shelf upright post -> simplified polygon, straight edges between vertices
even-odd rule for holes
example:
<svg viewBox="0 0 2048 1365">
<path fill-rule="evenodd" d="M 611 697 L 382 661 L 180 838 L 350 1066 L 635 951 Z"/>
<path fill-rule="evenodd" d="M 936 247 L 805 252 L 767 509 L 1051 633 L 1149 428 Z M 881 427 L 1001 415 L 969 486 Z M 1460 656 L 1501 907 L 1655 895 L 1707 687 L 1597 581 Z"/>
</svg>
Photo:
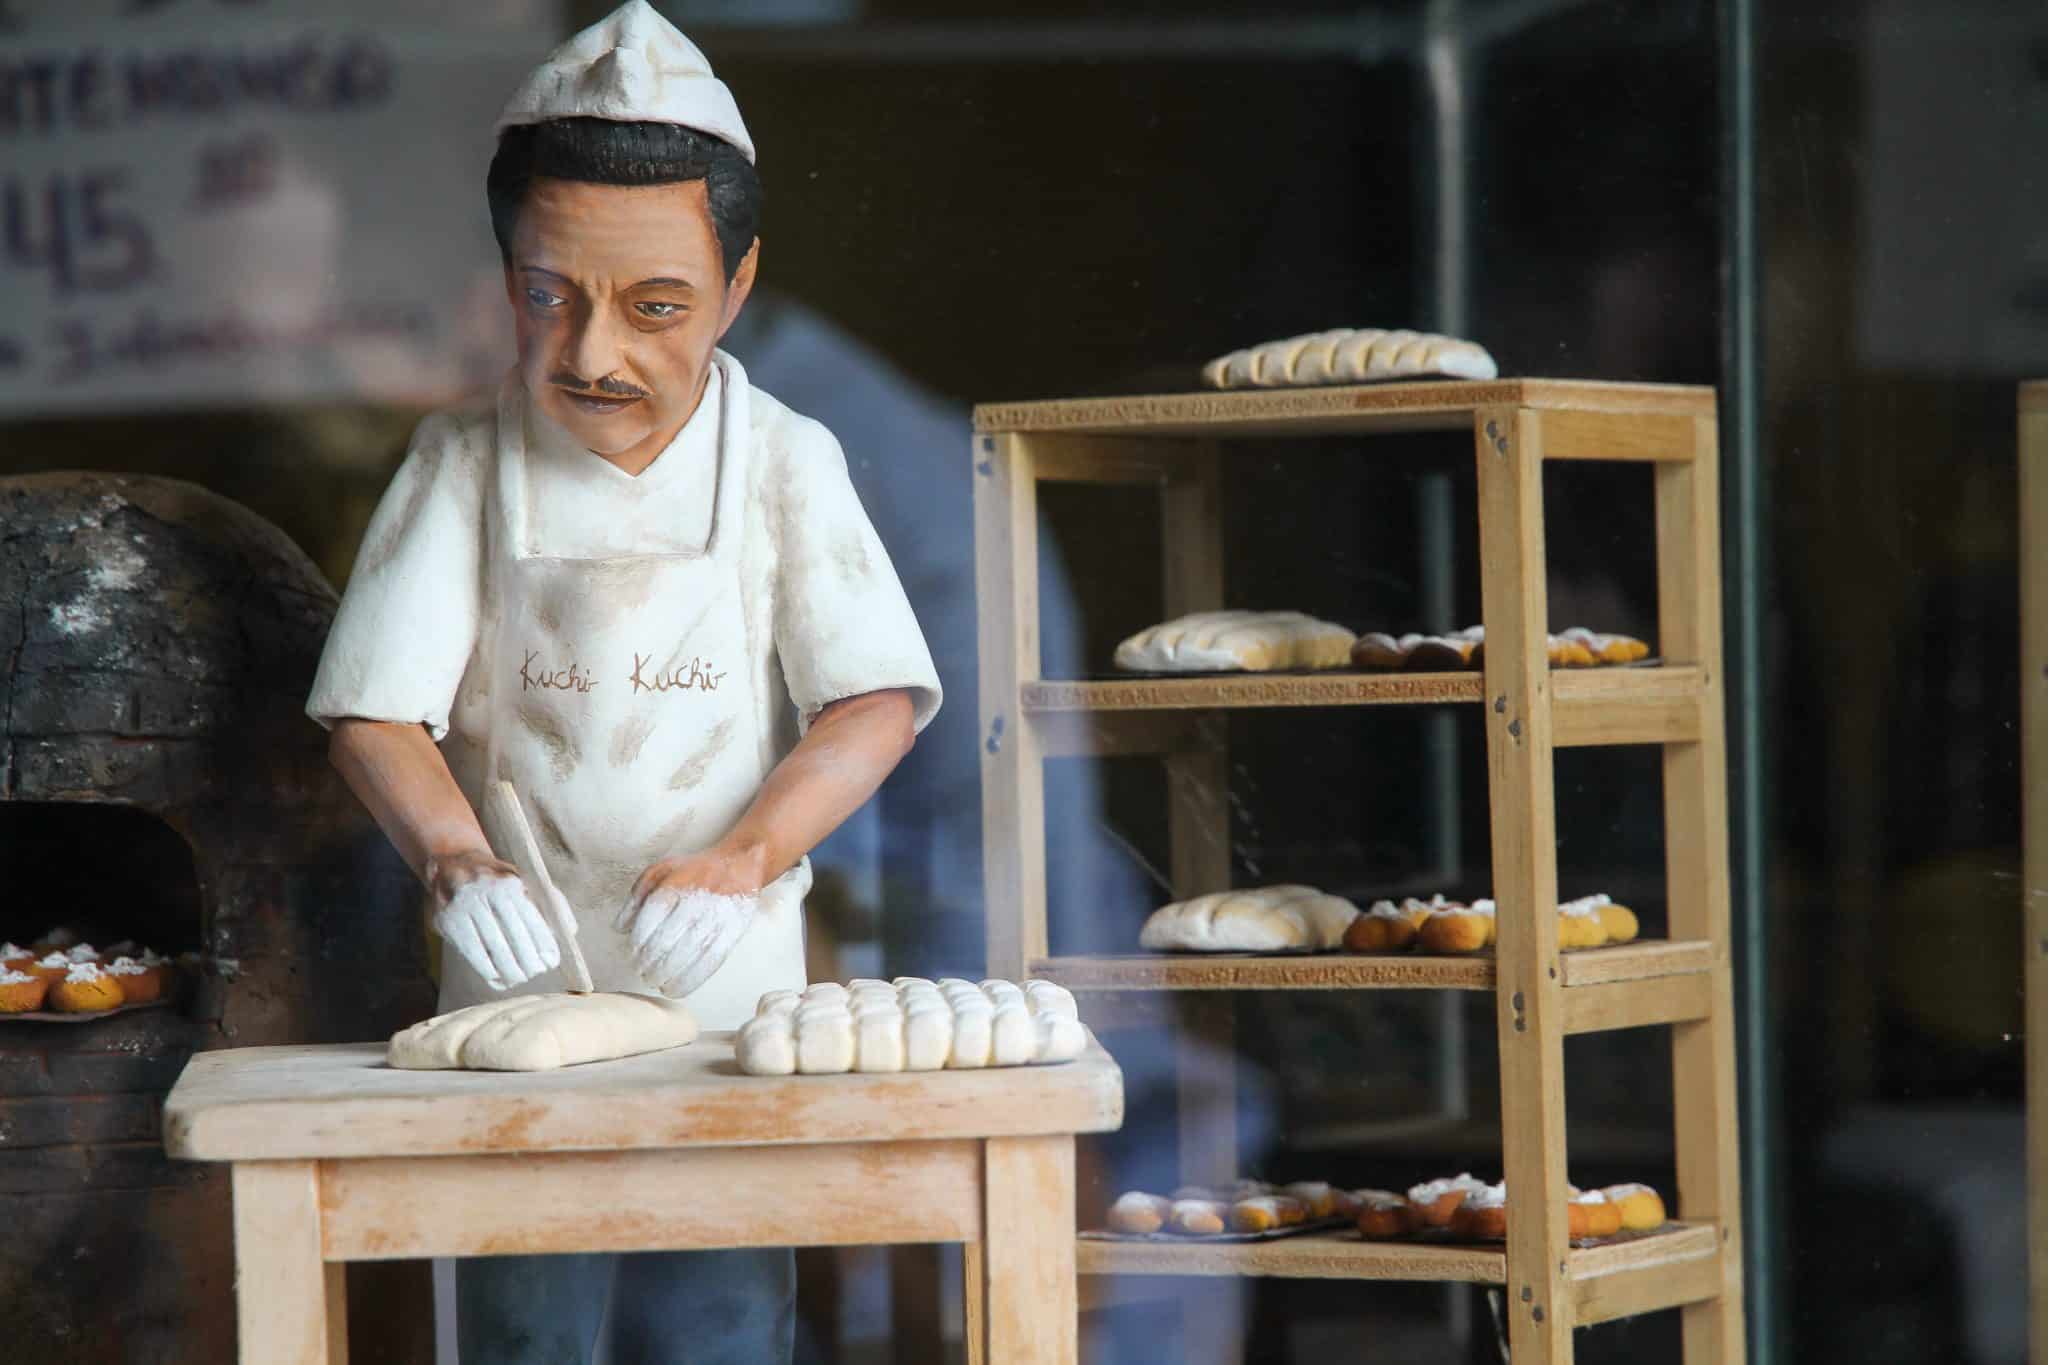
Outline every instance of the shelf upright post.
<svg viewBox="0 0 2048 1365">
<path fill-rule="evenodd" d="M 2023 763 L 2022 774 L 2024 885 L 2022 958 L 2024 963 L 2027 1136 L 2027 1200 L 2029 1227 L 2029 1359 L 2037 1365 L 2048 1365 L 2048 381 L 2033 381 L 2021 387 L 2018 436 L 2021 568 L 2021 652 Z"/>
<path fill-rule="evenodd" d="M 1714 416 L 1695 416 L 1693 459 L 1656 465 L 1655 488 L 1659 637 L 1668 660 L 1696 664 L 1701 677 L 1699 740 L 1663 745 L 1663 777 L 1669 935 L 1715 945 L 1709 1017 L 1673 1025 L 1674 1110 L 1679 1216 L 1714 1223 L 1720 1230 L 1721 1289 L 1718 1297 L 1682 1308 L 1685 1365 L 1741 1365 L 1745 1355 L 1735 1033 L 1731 967 L 1724 696 L 1722 681 L 1718 427 Z"/>
<path fill-rule="evenodd" d="M 1517 1365 L 1567 1365 L 1572 1359 L 1573 1306 L 1566 1285 L 1567 1211 L 1566 1138 L 1563 1044 L 1566 1016 L 1559 959 L 1553 749 L 1542 489 L 1542 413 L 1528 407 L 1486 406 L 1474 411 L 1484 624 L 1486 632 L 1484 709 L 1487 735 L 1493 876 L 1497 909 L 1496 988 L 1505 1176 L 1515 1212 L 1508 1225 L 1506 1292 L 1511 1353 Z"/>
<path fill-rule="evenodd" d="M 980 752 L 984 839 L 985 918 L 988 970 L 992 977 L 1022 981 L 1030 961 L 1048 954 L 1043 753 L 1035 730 L 1020 713 L 1020 683 L 1038 679 L 1041 667 L 1038 586 L 1037 489 L 1032 436 L 997 434 L 974 437 L 974 501 L 979 650 Z"/>
</svg>

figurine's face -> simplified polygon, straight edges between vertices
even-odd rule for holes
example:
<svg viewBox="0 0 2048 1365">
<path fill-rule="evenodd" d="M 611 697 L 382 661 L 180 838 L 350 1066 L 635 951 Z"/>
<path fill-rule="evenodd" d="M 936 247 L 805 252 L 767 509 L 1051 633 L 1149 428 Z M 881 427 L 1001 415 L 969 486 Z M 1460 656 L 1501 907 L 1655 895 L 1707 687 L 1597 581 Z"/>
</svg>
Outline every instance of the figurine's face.
<svg viewBox="0 0 2048 1365">
<path fill-rule="evenodd" d="M 637 474 L 657 457 L 692 414 L 704 389 L 713 349 L 736 316 L 752 285 L 758 241 L 728 285 L 702 180 L 642 188 L 536 178 L 519 212 L 506 284 L 517 322 L 519 359 L 525 387 L 541 410 L 592 451 Z"/>
</svg>

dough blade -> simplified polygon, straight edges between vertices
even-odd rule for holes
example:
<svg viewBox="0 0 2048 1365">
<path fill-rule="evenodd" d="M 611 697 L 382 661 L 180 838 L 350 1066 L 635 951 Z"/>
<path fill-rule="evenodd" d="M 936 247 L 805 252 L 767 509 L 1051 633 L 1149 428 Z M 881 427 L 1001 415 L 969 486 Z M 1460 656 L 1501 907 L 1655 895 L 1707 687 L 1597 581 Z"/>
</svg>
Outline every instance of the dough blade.
<svg viewBox="0 0 2048 1365">
<path fill-rule="evenodd" d="M 510 782 L 501 779 L 490 786 L 485 796 L 493 818 L 492 823 L 505 832 L 511 843 L 510 857 L 523 879 L 540 892 L 540 903 L 555 932 L 562 951 L 571 988 L 585 993 L 594 990 L 579 944 L 569 908 L 548 873 L 523 808 Z"/>
</svg>

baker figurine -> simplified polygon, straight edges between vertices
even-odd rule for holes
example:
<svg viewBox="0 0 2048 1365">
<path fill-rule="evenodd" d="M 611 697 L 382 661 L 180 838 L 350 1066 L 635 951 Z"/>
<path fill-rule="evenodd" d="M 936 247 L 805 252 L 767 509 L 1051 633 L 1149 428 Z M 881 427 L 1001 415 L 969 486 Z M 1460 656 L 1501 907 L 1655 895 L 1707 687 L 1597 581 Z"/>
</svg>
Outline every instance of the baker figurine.
<svg viewBox="0 0 2048 1365">
<path fill-rule="evenodd" d="M 486 783 L 507 779 L 525 806 L 550 874 L 571 907 L 594 986 L 684 997 L 704 1028 L 737 1028 L 763 991 L 805 984 L 802 918 L 809 850 L 873 794 L 941 703 L 935 668 L 890 562 L 854 493 L 833 435 L 756 388 L 718 342 L 743 306 L 758 270 L 759 185 L 751 142 L 731 96 L 694 44 L 639 0 L 566 42 L 521 85 L 502 114 L 486 192 L 516 326 L 518 363 L 490 404 L 427 417 L 372 519 L 321 660 L 308 711 L 331 729 L 333 761 L 428 888 L 443 952 L 443 1011 L 505 993 L 562 990 L 561 947 L 512 865 L 506 833 L 479 825 Z M 615 1359 L 759 1364 L 790 1358 L 794 1267 L 786 1249 L 627 1255 L 475 1258 L 458 1263 L 458 1321 L 464 1365 L 589 1360 L 608 1302 Z"/>
</svg>

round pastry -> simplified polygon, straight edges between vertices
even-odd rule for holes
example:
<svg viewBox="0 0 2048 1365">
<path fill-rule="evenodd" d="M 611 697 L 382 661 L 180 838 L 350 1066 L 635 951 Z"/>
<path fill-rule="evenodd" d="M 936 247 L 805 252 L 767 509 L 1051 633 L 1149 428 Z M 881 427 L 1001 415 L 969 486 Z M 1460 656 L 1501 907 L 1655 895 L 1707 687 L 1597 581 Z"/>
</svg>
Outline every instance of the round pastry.
<svg viewBox="0 0 2048 1365">
<path fill-rule="evenodd" d="M 1281 1187 L 1281 1193 L 1299 1201 L 1305 1206 L 1307 1217 L 1314 1219 L 1328 1218 L 1337 1211 L 1337 1191 L 1326 1182 L 1294 1182 Z"/>
<path fill-rule="evenodd" d="M 1630 908 L 1612 902 L 1601 895 L 1598 913 L 1609 942 L 1613 944 L 1622 944 L 1633 942 L 1640 932 L 1638 917 Z"/>
<path fill-rule="evenodd" d="M 1390 901 L 1381 900 L 1354 920 L 1346 930 L 1343 945 L 1348 951 L 1364 953 L 1399 951 L 1413 946 L 1417 933 L 1416 923 L 1411 915 Z"/>
<path fill-rule="evenodd" d="M 1145 1235 L 1159 1232 L 1165 1225 L 1173 1201 L 1147 1193 L 1132 1191 L 1121 1194 L 1108 1211 L 1107 1220 L 1109 1227 L 1116 1232 L 1135 1235 Z"/>
<path fill-rule="evenodd" d="M 11 1014 L 31 1012 L 41 1008 L 50 984 L 47 979 L 24 972 L 0 967 L 0 1014 Z"/>
<path fill-rule="evenodd" d="M 1649 1231 L 1661 1227 L 1666 1220 L 1666 1210 L 1661 1198 L 1651 1186 L 1637 1183 L 1627 1183 L 1607 1187 L 1600 1192 L 1608 1204 L 1619 1210 L 1622 1229 L 1632 1231 Z"/>
<path fill-rule="evenodd" d="M 80 934 L 65 926 L 56 926 L 35 941 L 34 947 L 37 955 L 42 956 L 54 951 L 63 951 L 79 943 L 81 939 Z"/>
<path fill-rule="evenodd" d="M 65 950 L 65 955 L 72 963 L 91 962 L 97 963 L 102 961 L 102 956 L 99 950 L 89 943 L 79 943 Z"/>
<path fill-rule="evenodd" d="M 1223 1233 L 1227 1228 L 1228 1206 L 1218 1201 L 1194 1199 L 1183 1199 L 1172 1202 L 1168 1213 L 1167 1226 L 1172 1233 L 1189 1236 L 1211 1236 Z"/>
<path fill-rule="evenodd" d="M 1369 1240 L 1386 1240 L 1406 1236 L 1415 1229 L 1418 1215 L 1409 1200 L 1394 1192 L 1368 1188 L 1351 1192 L 1359 1205 L 1356 1220 L 1360 1233 Z"/>
<path fill-rule="evenodd" d="M 1352 647 L 1352 662 L 1357 668 L 1369 670 L 1397 670 L 1406 662 L 1406 653 L 1394 637 L 1380 632 L 1371 632 L 1359 637 Z"/>
<path fill-rule="evenodd" d="M 1408 652 L 1406 666 L 1409 671 L 1422 672 L 1441 672 L 1462 670 L 1468 666 L 1476 643 L 1459 637 L 1425 636 L 1416 642 Z"/>
<path fill-rule="evenodd" d="M 1506 1186 L 1504 1181 L 1495 1185 L 1485 1186 L 1468 1194 L 1453 1215 L 1451 1230 L 1456 1237 L 1468 1240 L 1504 1240 L 1507 1230 Z"/>
<path fill-rule="evenodd" d="M 1583 642 L 1563 636 L 1550 636 L 1548 644 L 1549 663 L 1551 667 L 1585 667 L 1594 665 L 1597 661 L 1591 649 Z"/>
<path fill-rule="evenodd" d="M 81 962 L 71 966 L 64 978 L 53 983 L 49 991 L 49 1003 L 58 1011 L 75 1013 L 96 1012 L 113 1009 L 125 1002 L 122 987 L 116 979 L 91 962 Z"/>
<path fill-rule="evenodd" d="M 1603 1193 L 1597 1189 L 1573 1196 L 1568 1206 L 1568 1235 L 1575 1240 L 1611 1236 L 1620 1231 L 1622 1226 L 1622 1215 L 1618 1206 L 1607 1201 Z"/>
<path fill-rule="evenodd" d="M 1307 1210 L 1300 1200 L 1281 1195 L 1273 1195 L 1242 1199 L 1230 1205 L 1228 1213 L 1229 1226 L 1232 1231 L 1242 1233 L 1258 1233 L 1300 1224 L 1307 1219 Z"/>
<path fill-rule="evenodd" d="M 1462 1172 L 1459 1176 L 1431 1181 L 1410 1188 L 1406 1198 L 1414 1211 L 1416 1224 L 1423 1228 L 1448 1228 L 1458 1208 L 1471 1193 L 1487 1188 L 1486 1183 Z"/>
<path fill-rule="evenodd" d="M 60 951 L 53 951 L 48 954 L 18 965 L 16 969 L 52 982 L 61 980 L 67 975 L 74 964 Z"/>
<path fill-rule="evenodd" d="M 1401 912 L 1418 931 L 1434 913 L 1441 910 L 1464 908 L 1462 902 L 1454 901 L 1438 892 L 1427 901 L 1412 897 L 1406 898 L 1401 904 Z"/>
<path fill-rule="evenodd" d="M 1607 940 L 1607 935 L 1596 904 L 1592 897 L 1561 904 L 1559 908 L 1558 939 L 1560 949 L 1581 949 L 1603 946 Z"/>
<path fill-rule="evenodd" d="M 11 942 L 0 943 L 0 969 L 15 968 L 20 963 L 34 960 L 37 955 L 31 949 Z"/>
<path fill-rule="evenodd" d="M 1488 903 L 1485 909 L 1475 906 L 1437 910 L 1421 925 L 1418 941 L 1423 952 L 1440 954 L 1469 954 L 1482 951 L 1494 941 L 1494 916 Z"/>
<path fill-rule="evenodd" d="M 125 1003 L 145 1003 L 160 998 L 163 992 L 165 969 L 162 965 L 148 966 L 133 958 L 122 956 L 103 966 L 103 971 L 116 979 L 122 990 Z"/>
</svg>

